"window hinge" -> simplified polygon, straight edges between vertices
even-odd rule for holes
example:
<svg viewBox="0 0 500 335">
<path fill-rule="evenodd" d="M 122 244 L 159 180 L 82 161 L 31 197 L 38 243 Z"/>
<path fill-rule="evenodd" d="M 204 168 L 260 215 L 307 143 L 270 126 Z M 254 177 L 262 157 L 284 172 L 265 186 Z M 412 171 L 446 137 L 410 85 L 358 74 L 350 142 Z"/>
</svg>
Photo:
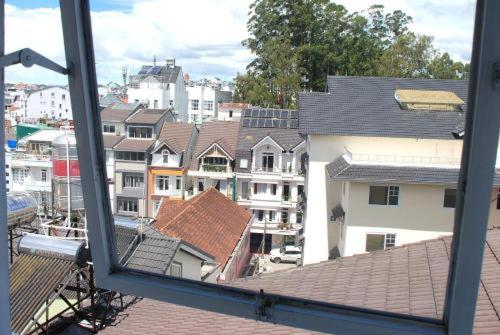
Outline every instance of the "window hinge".
<svg viewBox="0 0 500 335">
<path fill-rule="evenodd" d="M 25 48 L 6 55 L 0 57 L 0 68 L 4 68 L 12 65 L 21 64 L 26 67 L 30 67 L 36 64 L 42 67 L 64 75 L 70 74 L 69 73 L 68 69 L 65 68 L 56 63 L 42 55 L 28 48 Z"/>
</svg>

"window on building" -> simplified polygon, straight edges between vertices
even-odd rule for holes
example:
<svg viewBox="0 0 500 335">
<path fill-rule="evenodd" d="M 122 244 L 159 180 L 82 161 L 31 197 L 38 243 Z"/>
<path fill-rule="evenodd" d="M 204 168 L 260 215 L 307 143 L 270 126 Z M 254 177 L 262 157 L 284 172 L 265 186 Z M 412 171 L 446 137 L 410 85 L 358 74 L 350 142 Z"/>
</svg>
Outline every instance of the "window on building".
<svg viewBox="0 0 500 335">
<path fill-rule="evenodd" d="M 456 189 L 446 189 L 445 188 L 444 193 L 443 207 L 448 208 L 455 208 L 456 204 Z"/>
<path fill-rule="evenodd" d="M 366 234 L 366 245 L 365 250 L 366 252 L 370 252 L 378 250 L 383 250 L 390 247 L 394 247 L 396 243 L 396 234 Z"/>
<path fill-rule="evenodd" d="M 139 99 L 135 99 L 134 102 L 137 103 L 139 102 Z"/>
<path fill-rule="evenodd" d="M 146 157 L 144 152 L 139 152 L 121 151 L 117 151 L 116 154 L 116 158 L 117 160 L 136 161 L 145 161 L 145 159 Z"/>
<path fill-rule="evenodd" d="M 209 165 L 221 165 L 226 166 L 227 164 L 227 158 L 223 157 L 217 157 L 207 156 L 203 158 L 203 163 Z"/>
<path fill-rule="evenodd" d="M 51 98 L 54 98 L 55 97 L 55 93 L 53 91 L 51 94 Z"/>
<path fill-rule="evenodd" d="M 242 181 L 241 184 L 241 197 L 244 199 L 249 199 L 249 182 L 247 181 Z"/>
<path fill-rule="evenodd" d="M 211 100 L 207 100 L 203 102 L 203 109 L 209 111 L 213 111 L 214 109 L 214 102 Z"/>
<path fill-rule="evenodd" d="M 66 100 L 66 96 L 67 95 L 63 94 L 62 93 L 61 98 L 63 101 Z"/>
<path fill-rule="evenodd" d="M 55 105 L 55 101 L 51 101 L 51 106 L 54 107 Z"/>
<path fill-rule="evenodd" d="M 128 137 L 131 138 L 146 138 L 150 139 L 154 136 L 152 136 L 153 129 L 149 127 L 135 127 L 129 126 L 128 129 Z"/>
<path fill-rule="evenodd" d="M 41 180 L 42 182 L 46 182 L 47 180 L 47 171 L 46 169 L 42 169 L 41 172 Z"/>
<path fill-rule="evenodd" d="M 198 188 L 199 192 L 203 192 L 205 189 L 205 179 L 203 178 L 199 178 L 198 181 Z"/>
<path fill-rule="evenodd" d="M 176 177 L 176 190 L 181 190 L 181 186 L 182 178 L 180 177 Z"/>
<path fill-rule="evenodd" d="M 240 159 L 240 168 L 244 169 L 248 168 L 248 160 L 246 159 Z"/>
<path fill-rule="evenodd" d="M 174 261 L 171 265 L 170 268 L 170 274 L 171 276 L 176 277 L 182 278 L 182 264 Z"/>
<path fill-rule="evenodd" d="M 268 171 L 272 171 L 274 166 L 274 155 L 271 153 L 263 153 L 262 158 L 262 166 L 263 170 Z"/>
<path fill-rule="evenodd" d="M 113 125 L 103 125 L 103 132 L 106 133 L 115 133 L 115 126 Z"/>
<path fill-rule="evenodd" d="M 123 180 L 123 187 L 126 188 L 140 188 L 144 187 L 144 179 L 143 175 L 125 174 L 124 173 Z"/>
<path fill-rule="evenodd" d="M 269 221 L 273 222 L 274 220 L 275 222 L 276 216 L 276 211 L 271 210 L 270 212 L 269 210 Z"/>
<path fill-rule="evenodd" d="M 169 176 L 156 176 L 155 185 L 157 191 L 167 191 L 169 188 Z"/>
<path fill-rule="evenodd" d="M 161 201 L 159 200 L 155 200 L 152 202 L 153 210 L 153 216 L 156 216 L 160 207 L 160 205 Z"/>
<path fill-rule="evenodd" d="M 296 223 L 298 224 L 302 224 L 303 219 L 303 215 L 302 211 L 297 211 L 296 216 Z"/>
<path fill-rule="evenodd" d="M 138 199 L 130 199 L 118 198 L 117 202 L 118 204 L 118 210 L 119 212 L 136 213 L 138 212 Z"/>
<path fill-rule="evenodd" d="M 281 221 L 284 223 L 288 223 L 288 219 L 289 215 L 288 216 L 288 211 L 287 209 L 283 209 L 281 213 Z"/>
<path fill-rule="evenodd" d="M 233 110 L 229 110 L 229 117 L 232 118 L 233 116 Z"/>
<path fill-rule="evenodd" d="M 271 193 L 272 195 L 276 195 L 277 191 L 277 184 L 271 184 Z"/>
<path fill-rule="evenodd" d="M 199 110 L 199 100 L 195 99 L 196 100 L 190 100 L 191 109 L 194 110 Z"/>
<path fill-rule="evenodd" d="M 258 221 L 264 221 L 264 210 L 257 210 L 256 213 L 257 211 L 256 215 L 257 214 L 256 216 Z"/>
<path fill-rule="evenodd" d="M 14 169 L 13 167 L 12 171 L 12 175 L 13 181 L 19 183 L 23 183 L 25 179 L 28 175 L 28 171 L 25 169 Z"/>
<path fill-rule="evenodd" d="M 170 107 L 174 107 L 174 100 L 170 100 L 169 103 L 169 105 Z"/>
<path fill-rule="evenodd" d="M 168 164 L 169 160 L 169 151 L 167 150 L 163 150 L 162 153 L 162 160 L 163 164 Z"/>
<path fill-rule="evenodd" d="M 158 100 L 155 99 L 153 103 L 153 109 L 158 109 Z"/>
<path fill-rule="evenodd" d="M 399 186 L 370 186 L 369 191 L 369 204 L 374 205 L 388 205 L 395 206 L 399 204 Z"/>
<path fill-rule="evenodd" d="M 288 183 L 284 183 L 283 186 L 283 191 L 282 193 L 284 202 L 285 201 L 289 201 L 290 199 L 290 184 Z"/>
</svg>

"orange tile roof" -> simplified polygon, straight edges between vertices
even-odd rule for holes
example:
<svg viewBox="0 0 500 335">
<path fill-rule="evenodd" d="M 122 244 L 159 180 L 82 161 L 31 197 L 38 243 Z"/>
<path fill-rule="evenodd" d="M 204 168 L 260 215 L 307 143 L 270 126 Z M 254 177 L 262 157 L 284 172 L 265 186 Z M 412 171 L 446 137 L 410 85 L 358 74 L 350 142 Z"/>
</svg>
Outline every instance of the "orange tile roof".
<svg viewBox="0 0 500 335">
<path fill-rule="evenodd" d="M 164 201 L 157 215 L 154 227 L 164 234 L 173 237 L 179 238 L 214 256 L 216 261 L 224 268 L 251 219 L 252 215 L 242 207 L 229 199 L 214 188 L 210 189 L 194 197 L 187 201 L 169 200 Z"/>
</svg>

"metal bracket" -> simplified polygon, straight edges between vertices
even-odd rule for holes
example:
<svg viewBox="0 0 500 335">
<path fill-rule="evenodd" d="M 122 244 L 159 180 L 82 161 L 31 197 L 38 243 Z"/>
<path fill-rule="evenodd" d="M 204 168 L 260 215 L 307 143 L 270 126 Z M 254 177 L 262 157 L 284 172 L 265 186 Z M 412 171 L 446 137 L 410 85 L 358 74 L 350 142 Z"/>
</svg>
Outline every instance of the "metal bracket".
<svg viewBox="0 0 500 335">
<path fill-rule="evenodd" d="M 262 288 L 257 296 L 256 307 L 256 312 L 257 320 L 264 321 L 272 321 L 273 319 L 272 313 L 269 310 L 273 305 L 272 301 L 265 294 L 263 289 Z"/>
<path fill-rule="evenodd" d="M 496 89 L 500 91 L 500 61 L 498 61 L 493 64 L 493 83 Z"/>
<path fill-rule="evenodd" d="M 4 68 L 12 65 L 21 64 L 26 67 L 30 67 L 36 64 L 42 67 L 64 75 L 69 74 L 69 70 L 63 67 L 49 59 L 38 53 L 28 48 L 25 48 L 9 54 L 0 57 L 0 68 Z"/>
</svg>

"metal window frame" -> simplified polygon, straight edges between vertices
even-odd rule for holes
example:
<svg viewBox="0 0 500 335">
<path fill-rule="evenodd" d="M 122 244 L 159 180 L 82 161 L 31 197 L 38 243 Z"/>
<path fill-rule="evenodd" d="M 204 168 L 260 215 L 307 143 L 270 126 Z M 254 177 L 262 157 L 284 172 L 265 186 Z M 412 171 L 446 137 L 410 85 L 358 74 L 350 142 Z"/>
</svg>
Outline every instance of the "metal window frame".
<svg viewBox="0 0 500 335">
<path fill-rule="evenodd" d="M 87 0 L 60 0 L 64 40 L 76 134 L 85 207 L 93 209 L 87 213 L 90 244 L 94 258 L 94 265 L 97 283 L 100 287 L 210 311 L 312 330 L 340 334 L 468 334 L 472 331 L 487 225 L 489 205 L 500 119 L 497 109 L 500 104 L 500 77 L 495 84 L 492 75 L 493 63 L 500 61 L 500 47 L 494 33 L 500 29 L 500 22 L 496 20 L 500 13 L 500 0 L 477 0 L 476 19 L 468 106 L 459 190 L 449 279 L 443 321 L 326 303 L 234 288 L 136 271 L 119 267 L 115 253 L 114 228 L 109 199 L 99 110 L 89 4 Z M 5 238 L 0 238 L 0 278 L 2 283 L 8 282 L 7 246 Z M 2 308 L 0 315 L 0 334 L 8 334 L 9 321 L 8 308 Z M 0 285 L 0 307 L 9 306 L 9 295 L 5 285 Z M 3 52 L 3 0 L 0 0 L 2 18 L 0 56 Z M 5 189 L 0 189 L 1 209 L 6 209 Z M 3 145 L 0 149 L 0 164 L 4 164 Z M 6 226 L 0 224 L 0 234 L 4 237 Z M 6 210 L 0 210 L 0 219 L 6 219 Z M 3 70 L 0 69 L 0 89 L 3 84 Z M 6 178 L 0 173 L 0 182 Z"/>
</svg>

